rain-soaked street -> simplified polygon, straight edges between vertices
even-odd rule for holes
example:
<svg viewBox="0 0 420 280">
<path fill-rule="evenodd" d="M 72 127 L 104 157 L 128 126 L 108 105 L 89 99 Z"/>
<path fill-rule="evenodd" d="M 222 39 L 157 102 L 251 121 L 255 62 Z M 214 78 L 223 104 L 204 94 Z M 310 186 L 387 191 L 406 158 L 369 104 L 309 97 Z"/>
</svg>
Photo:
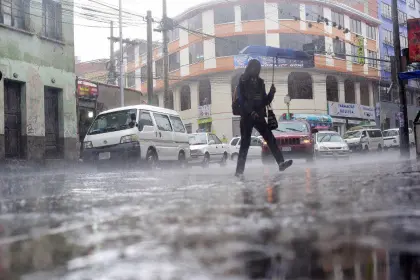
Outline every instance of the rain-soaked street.
<svg viewBox="0 0 420 280">
<path fill-rule="evenodd" d="M 314 164 L 297 161 L 292 167 L 280 175 L 275 167 L 263 167 L 259 161 L 248 163 L 244 183 L 233 177 L 234 164 L 230 163 L 227 167 L 212 166 L 208 169 L 195 168 L 148 171 L 140 170 L 81 168 L 35 172 L 24 172 L 0 175 L 0 279 L 238 279 L 409 279 L 408 274 L 419 275 L 416 254 L 420 252 L 420 165 L 415 161 L 403 161 L 394 151 L 379 155 L 357 156 L 350 160 L 328 160 Z"/>
</svg>

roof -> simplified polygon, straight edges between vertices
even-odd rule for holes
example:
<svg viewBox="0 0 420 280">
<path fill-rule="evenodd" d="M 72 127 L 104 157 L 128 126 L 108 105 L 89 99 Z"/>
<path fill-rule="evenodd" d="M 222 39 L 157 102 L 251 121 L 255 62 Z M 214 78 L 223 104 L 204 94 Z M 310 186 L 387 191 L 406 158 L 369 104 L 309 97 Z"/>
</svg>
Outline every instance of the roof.
<svg viewBox="0 0 420 280">
<path fill-rule="evenodd" d="M 174 115 L 178 116 L 179 114 L 174 110 L 163 108 L 155 106 L 139 104 L 140 105 L 135 105 L 129 106 L 119 107 L 104 111 L 99 114 L 103 114 L 115 112 L 119 111 L 126 110 L 134 109 L 151 111 L 160 113 Z"/>
</svg>

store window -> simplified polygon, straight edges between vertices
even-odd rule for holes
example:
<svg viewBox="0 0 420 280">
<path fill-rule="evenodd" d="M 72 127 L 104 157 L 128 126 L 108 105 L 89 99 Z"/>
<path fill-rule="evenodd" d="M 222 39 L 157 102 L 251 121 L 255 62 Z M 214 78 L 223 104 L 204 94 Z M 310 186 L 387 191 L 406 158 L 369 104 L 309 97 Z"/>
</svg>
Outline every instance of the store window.
<svg viewBox="0 0 420 280">
<path fill-rule="evenodd" d="M 340 102 L 339 101 L 338 82 L 335 76 L 327 76 L 326 81 L 326 87 L 327 97 L 327 101 L 338 102 Z"/>
<path fill-rule="evenodd" d="M 235 22 L 235 17 L 234 6 L 232 5 L 222 5 L 224 6 L 216 7 L 214 10 L 214 24 L 232 23 Z"/>
<path fill-rule="evenodd" d="M 265 17 L 264 8 L 264 4 L 265 3 L 261 2 L 255 3 L 249 2 L 241 5 L 241 17 L 242 21 L 257 20 L 264 19 Z"/>
<path fill-rule="evenodd" d="M 312 99 L 313 97 L 313 83 L 312 78 L 309 73 L 303 72 L 293 72 L 289 74 L 288 79 L 288 93 L 292 100 L 295 99 Z"/>
<path fill-rule="evenodd" d="M 300 18 L 300 4 L 294 3 L 286 3 L 288 4 L 279 5 L 278 10 L 278 18 L 281 19 L 289 19 Z"/>
<path fill-rule="evenodd" d="M 353 81 L 349 80 L 345 80 L 344 84 L 345 94 L 345 103 L 350 103 L 354 104 L 356 103 L 355 92 L 355 86 Z"/>
<path fill-rule="evenodd" d="M 199 42 L 189 46 L 189 64 L 193 64 L 199 62 L 204 61 L 204 57 L 203 42 Z"/>
</svg>

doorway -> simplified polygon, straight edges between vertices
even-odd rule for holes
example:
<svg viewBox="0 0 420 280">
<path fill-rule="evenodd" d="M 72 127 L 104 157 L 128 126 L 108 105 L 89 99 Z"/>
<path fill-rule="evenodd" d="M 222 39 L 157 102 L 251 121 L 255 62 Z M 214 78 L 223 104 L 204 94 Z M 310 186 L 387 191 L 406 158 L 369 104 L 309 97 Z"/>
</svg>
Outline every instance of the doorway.
<svg viewBox="0 0 420 280">
<path fill-rule="evenodd" d="M 5 136 L 5 158 L 22 158 L 21 133 L 21 85 L 22 84 L 6 80 L 4 82 L 4 114 Z"/>
<path fill-rule="evenodd" d="M 59 140 L 59 100 L 60 90 L 52 88 L 46 87 L 45 86 L 44 95 L 45 124 L 45 158 L 52 159 L 56 159 L 61 157 L 61 152 Z"/>
</svg>

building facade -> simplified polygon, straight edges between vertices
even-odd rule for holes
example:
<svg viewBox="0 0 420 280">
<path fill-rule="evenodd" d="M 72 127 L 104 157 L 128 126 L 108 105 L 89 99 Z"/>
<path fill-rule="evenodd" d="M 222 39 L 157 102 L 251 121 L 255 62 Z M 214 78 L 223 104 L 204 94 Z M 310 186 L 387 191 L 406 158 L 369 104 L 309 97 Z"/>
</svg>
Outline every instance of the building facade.
<svg viewBox="0 0 420 280">
<path fill-rule="evenodd" d="M 397 89 L 389 90 L 392 82 L 391 71 L 391 64 L 386 62 L 382 62 L 380 89 L 380 111 L 379 115 L 381 128 L 386 129 L 399 127 L 399 121 L 398 114 L 400 110 L 399 103 L 399 93 Z M 392 0 L 378 0 L 379 16 L 381 23 L 379 34 L 381 59 L 388 60 L 394 56 L 393 39 Z M 405 1 L 398 1 L 398 17 L 400 37 L 401 47 L 403 49 L 408 47 L 407 34 L 407 19 L 420 17 L 420 2 L 417 0 L 409 0 Z M 407 85 L 407 97 L 409 126 L 413 127 L 412 123 L 419 109 L 420 88 L 417 80 L 410 80 Z"/>
<path fill-rule="evenodd" d="M 3 76 L 0 82 L 0 158 L 19 158 L 31 160 L 41 160 L 47 158 L 75 159 L 77 155 L 77 126 L 74 63 L 74 48 L 73 17 L 71 13 L 63 13 L 64 10 L 73 10 L 72 0 L 62 3 L 51 0 L 25 1 L 15 0 L 1 2 L 0 13 L 0 70 Z"/>
</svg>

